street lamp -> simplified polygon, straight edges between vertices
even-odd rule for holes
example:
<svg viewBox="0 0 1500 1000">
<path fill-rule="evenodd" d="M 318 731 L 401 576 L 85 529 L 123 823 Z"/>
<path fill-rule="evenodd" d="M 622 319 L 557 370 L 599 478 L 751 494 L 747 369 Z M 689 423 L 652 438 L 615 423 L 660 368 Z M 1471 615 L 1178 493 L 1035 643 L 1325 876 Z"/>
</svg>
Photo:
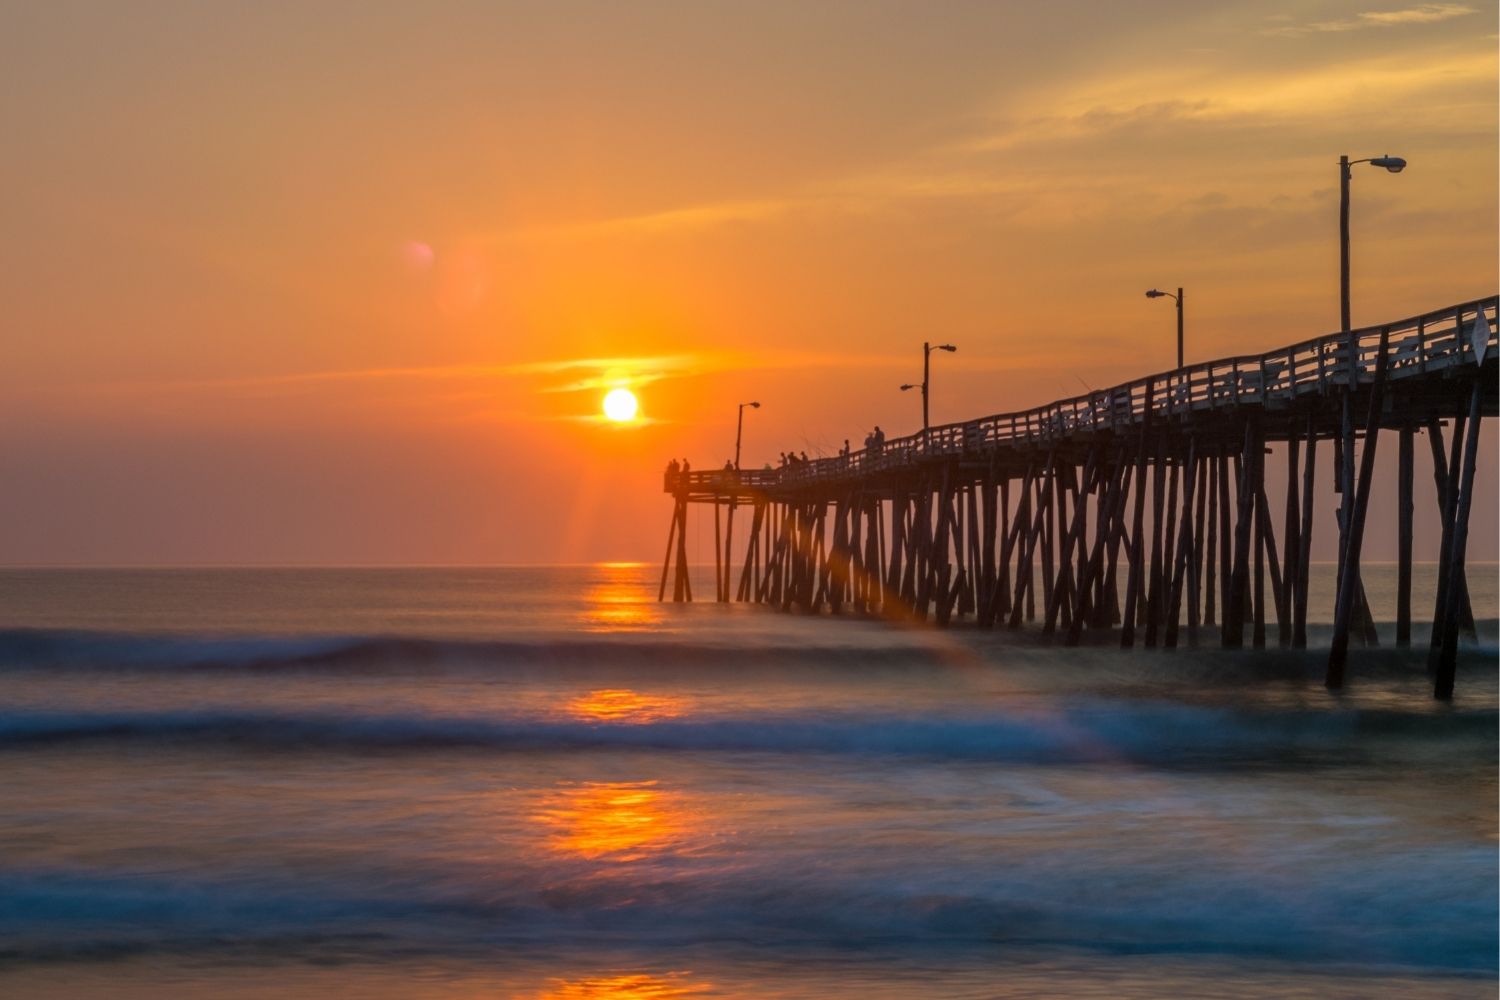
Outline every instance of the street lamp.
<svg viewBox="0 0 1500 1000">
<path fill-rule="evenodd" d="M 924 435 L 929 426 L 930 355 L 935 350 L 940 350 L 952 353 L 957 351 L 956 346 L 950 344 L 934 345 L 924 341 L 924 377 L 920 387 L 916 384 L 904 384 L 899 388 L 904 391 L 916 388 L 921 388 L 923 407 L 923 429 Z"/>
<path fill-rule="evenodd" d="M 761 404 L 758 402 L 747 402 L 738 404 L 738 415 L 736 445 L 734 468 L 738 471 L 740 467 L 740 460 L 743 425 L 743 411 L 746 406 L 754 408 L 759 408 Z"/>
<path fill-rule="evenodd" d="M 1351 329 L 1350 304 L 1350 263 L 1349 214 L 1351 165 L 1358 163 L 1368 163 L 1375 167 L 1381 167 L 1394 174 L 1402 171 L 1407 164 L 1405 159 L 1388 155 L 1351 161 L 1346 155 L 1340 157 L 1340 275 L 1341 297 L 1341 330 L 1347 334 Z"/>
<path fill-rule="evenodd" d="M 1154 288 L 1145 292 L 1145 296 L 1150 299 L 1162 297 L 1168 297 L 1175 300 L 1177 315 L 1177 366 L 1180 370 L 1184 365 L 1183 287 L 1179 287 L 1175 295 L 1169 292 L 1159 290 Z"/>
</svg>

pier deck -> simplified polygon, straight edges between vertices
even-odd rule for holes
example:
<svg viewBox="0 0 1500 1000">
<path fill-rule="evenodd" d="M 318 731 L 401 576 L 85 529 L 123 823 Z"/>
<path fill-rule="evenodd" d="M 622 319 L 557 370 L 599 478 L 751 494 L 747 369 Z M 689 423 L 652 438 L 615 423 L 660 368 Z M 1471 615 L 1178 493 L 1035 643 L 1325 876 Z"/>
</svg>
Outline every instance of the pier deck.
<svg viewBox="0 0 1500 1000">
<path fill-rule="evenodd" d="M 1413 453 L 1415 433 L 1425 429 L 1434 461 L 1442 539 L 1431 657 L 1439 697 L 1450 695 L 1458 634 L 1472 626 L 1464 564 L 1481 418 L 1497 416 L 1500 346 L 1494 296 L 1391 323 L 1323 336 L 1260 354 L 1200 363 L 1026 410 L 938 426 L 851 454 L 770 470 L 711 470 L 666 475 L 663 487 L 675 500 L 659 597 L 692 600 L 684 537 L 689 506 L 711 503 L 715 511 L 716 600 L 754 601 L 806 612 L 851 611 L 946 623 L 970 615 L 983 627 L 1040 620 L 1044 631 L 1076 644 L 1085 629 L 1119 628 L 1121 645 L 1174 646 L 1184 624 L 1196 635 L 1214 623 L 1223 646 L 1264 645 L 1271 616 L 1279 646 L 1305 647 L 1309 550 L 1319 442 L 1332 442 L 1331 491 L 1339 496 L 1339 582 L 1327 682 L 1341 686 L 1349 641 L 1376 641 L 1359 571 L 1365 517 L 1382 430 L 1397 433 L 1400 520 L 1397 643 L 1409 644 Z M 1286 495 L 1273 510 L 1264 483 L 1266 444 L 1286 444 Z M 734 514 L 743 505 L 751 516 L 735 587 Z"/>
</svg>

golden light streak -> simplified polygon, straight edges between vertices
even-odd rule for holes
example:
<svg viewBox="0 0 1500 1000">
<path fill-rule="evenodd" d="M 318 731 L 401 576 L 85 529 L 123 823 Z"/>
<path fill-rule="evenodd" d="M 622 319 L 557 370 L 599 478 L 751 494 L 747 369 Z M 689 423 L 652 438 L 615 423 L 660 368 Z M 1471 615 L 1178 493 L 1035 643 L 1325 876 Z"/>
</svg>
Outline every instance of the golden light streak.
<svg viewBox="0 0 1500 1000">
<path fill-rule="evenodd" d="M 568 703 L 567 710 L 574 717 L 588 721 L 641 724 L 679 716 L 684 713 L 684 703 L 681 698 L 665 695 L 647 695 L 628 689 L 600 689 L 578 697 Z"/>
<path fill-rule="evenodd" d="M 538 1000 L 676 1000 L 680 998 L 701 996 L 711 991 L 712 985 L 685 981 L 686 973 L 674 972 L 659 976 L 642 974 L 555 981 Z"/>
<path fill-rule="evenodd" d="M 537 819 L 549 832 L 547 846 L 555 853 L 614 863 L 634 862 L 668 850 L 685 839 L 692 830 L 680 793 L 664 791 L 654 781 L 589 783 L 558 789 L 546 798 Z"/>
</svg>

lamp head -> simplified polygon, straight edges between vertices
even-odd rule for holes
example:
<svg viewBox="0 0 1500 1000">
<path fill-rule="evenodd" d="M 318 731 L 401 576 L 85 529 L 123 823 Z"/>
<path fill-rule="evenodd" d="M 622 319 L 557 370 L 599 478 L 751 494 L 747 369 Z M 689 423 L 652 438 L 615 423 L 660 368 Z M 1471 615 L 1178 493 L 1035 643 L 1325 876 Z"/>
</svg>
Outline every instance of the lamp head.
<svg viewBox="0 0 1500 1000">
<path fill-rule="evenodd" d="M 949 344 L 938 345 L 938 349 L 948 352 L 956 352 L 956 346 Z"/>
<path fill-rule="evenodd" d="M 916 384 L 904 384 L 899 387 L 901 391 L 905 391 L 913 389 L 919 386 Z"/>
<path fill-rule="evenodd" d="M 1407 163 L 1405 159 L 1400 157 L 1386 156 L 1373 158 L 1369 161 L 1372 166 L 1383 167 L 1392 173 L 1399 173 L 1406 167 Z"/>
<path fill-rule="evenodd" d="M 747 404 L 753 408 L 760 408 L 761 404 L 758 402 L 751 402 Z"/>
<path fill-rule="evenodd" d="M 1169 295 L 1165 292 L 1154 288 L 1145 292 L 1145 296 L 1150 299 L 1153 299 Z"/>
</svg>

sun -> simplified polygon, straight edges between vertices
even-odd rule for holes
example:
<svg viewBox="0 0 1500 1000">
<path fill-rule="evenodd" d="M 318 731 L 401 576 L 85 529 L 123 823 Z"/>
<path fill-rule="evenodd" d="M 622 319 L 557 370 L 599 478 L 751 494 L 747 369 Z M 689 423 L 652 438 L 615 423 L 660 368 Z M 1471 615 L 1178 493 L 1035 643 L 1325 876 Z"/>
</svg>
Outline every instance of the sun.
<svg viewBox="0 0 1500 1000">
<path fill-rule="evenodd" d="M 608 420 L 619 423 L 629 422 L 635 418 L 638 408 L 638 401 L 636 397 L 630 390 L 623 388 L 616 388 L 607 393 L 603 401 L 603 412 Z"/>
</svg>

